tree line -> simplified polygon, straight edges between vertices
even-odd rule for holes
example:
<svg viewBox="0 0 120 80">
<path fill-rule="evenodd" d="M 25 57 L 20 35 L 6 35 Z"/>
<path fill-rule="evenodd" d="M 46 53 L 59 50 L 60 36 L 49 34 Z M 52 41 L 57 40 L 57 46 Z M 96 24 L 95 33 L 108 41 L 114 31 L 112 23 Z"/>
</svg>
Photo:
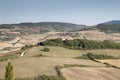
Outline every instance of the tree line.
<svg viewBox="0 0 120 80">
<path fill-rule="evenodd" d="M 100 49 L 120 49 L 120 43 L 116 43 L 111 41 L 106 40 L 104 41 L 96 41 L 90 40 L 80 39 L 66 40 L 68 39 L 64 40 L 60 39 L 62 38 L 58 38 L 56 39 L 52 39 L 41 42 L 38 43 L 37 46 L 40 46 L 38 45 L 43 46 L 59 46 L 64 47 L 69 49 L 84 50 Z"/>
</svg>

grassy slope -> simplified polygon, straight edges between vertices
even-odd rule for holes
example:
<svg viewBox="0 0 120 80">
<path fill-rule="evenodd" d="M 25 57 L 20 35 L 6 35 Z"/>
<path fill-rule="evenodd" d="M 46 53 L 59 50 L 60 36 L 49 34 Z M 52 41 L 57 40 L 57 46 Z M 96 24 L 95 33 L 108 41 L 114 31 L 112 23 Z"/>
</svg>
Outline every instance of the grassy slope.
<svg viewBox="0 0 120 80">
<path fill-rule="evenodd" d="M 48 46 L 48 47 L 50 50 L 50 52 L 46 52 L 40 51 L 45 47 L 41 46 L 40 47 L 36 47 L 29 50 L 27 52 L 26 56 L 32 56 L 40 54 L 46 55 L 52 57 L 61 57 L 65 58 L 66 57 L 70 58 L 80 56 L 83 54 L 90 52 L 92 53 L 103 54 L 107 54 L 113 56 L 119 56 L 120 54 L 120 50 L 114 50 L 110 49 L 112 50 L 107 49 L 103 50 L 105 49 L 97 50 L 85 50 L 87 51 L 79 50 L 72 50 L 60 47 L 53 47 L 49 46 L 51 47 Z"/>
<path fill-rule="evenodd" d="M 19 77 L 21 78 L 28 77 L 32 78 L 38 75 L 43 75 L 41 74 L 50 75 L 57 75 L 55 70 L 54 67 L 58 65 L 62 65 L 61 66 L 65 64 L 78 64 L 92 66 L 100 66 L 104 67 L 105 65 L 98 63 L 88 60 L 77 59 L 73 59 L 73 57 L 75 57 L 79 56 L 88 52 L 100 53 L 105 52 L 109 54 L 109 53 L 113 54 L 112 51 L 113 51 L 115 55 L 116 54 L 120 53 L 120 51 L 116 50 L 100 50 L 84 51 L 76 50 L 71 50 L 60 47 L 48 47 L 50 50 L 50 52 L 44 52 L 40 51 L 45 47 L 37 47 L 33 48 L 29 50 L 26 51 L 28 52 L 26 52 L 24 57 L 22 57 L 15 59 L 11 60 L 12 63 L 14 67 L 14 71 L 15 77 Z M 0 62 L 0 77 L 4 78 L 5 67 L 7 63 L 7 61 L 3 61 L 5 62 Z M 33 57 L 40 54 L 42 54 L 47 56 L 49 57 Z"/>
</svg>

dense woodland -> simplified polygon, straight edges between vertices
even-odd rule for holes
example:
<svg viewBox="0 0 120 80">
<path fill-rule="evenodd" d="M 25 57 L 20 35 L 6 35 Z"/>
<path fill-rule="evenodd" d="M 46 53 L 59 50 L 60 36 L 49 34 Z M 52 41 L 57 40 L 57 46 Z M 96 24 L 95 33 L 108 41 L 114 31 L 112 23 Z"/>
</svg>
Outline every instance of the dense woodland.
<svg viewBox="0 0 120 80">
<path fill-rule="evenodd" d="M 111 41 L 106 40 L 102 42 L 100 41 L 96 41 L 81 39 L 67 40 L 63 40 L 60 38 L 56 39 L 53 39 L 41 42 L 36 45 L 40 46 L 38 45 L 43 46 L 59 46 L 71 49 L 81 50 L 85 50 L 100 49 L 120 49 L 120 43 L 116 43 Z"/>
</svg>

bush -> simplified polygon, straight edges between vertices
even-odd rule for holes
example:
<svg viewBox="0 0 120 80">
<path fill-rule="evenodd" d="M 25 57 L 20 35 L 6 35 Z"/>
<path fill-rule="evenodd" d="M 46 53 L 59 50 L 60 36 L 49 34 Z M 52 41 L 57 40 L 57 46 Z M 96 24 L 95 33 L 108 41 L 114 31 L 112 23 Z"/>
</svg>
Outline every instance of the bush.
<svg viewBox="0 0 120 80">
<path fill-rule="evenodd" d="M 61 77 L 62 75 L 63 77 L 63 74 L 60 69 L 62 68 L 60 66 L 56 66 L 55 69 L 57 73 L 57 75 Z"/>
<path fill-rule="evenodd" d="M 33 46 L 33 45 L 26 45 L 22 47 L 21 50 L 25 51 L 24 50 L 34 47 Z"/>
<path fill-rule="evenodd" d="M 92 66 L 85 65 L 73 64 L 64 64 L 64 68 L 75 67 L 90 67 Z"/>
<path fill-rule="evenodd" d="M 40 54 L 38 55 L 33 56 L 35 57 L 48 57 L 46 55 Z"/>
<path fill-rule="evenodd" d="M 45 47 L 42 51 L 47 52 L 51 51 L 48 49 L 50 48 Z"/>
<path fill-rule="evenodd" d="M 95 59 L 95 55 L 91 53 L 87 53 L 87 57 L 91 60 L 94 60 Z"/>
<path fill-rule="evenodd" d="M 105 54 L 99 54 L 87 53 L 87 55 L 86 55 L 90 60 L 101 59 L 118 59 L 116 57 Z"/>
</svg>

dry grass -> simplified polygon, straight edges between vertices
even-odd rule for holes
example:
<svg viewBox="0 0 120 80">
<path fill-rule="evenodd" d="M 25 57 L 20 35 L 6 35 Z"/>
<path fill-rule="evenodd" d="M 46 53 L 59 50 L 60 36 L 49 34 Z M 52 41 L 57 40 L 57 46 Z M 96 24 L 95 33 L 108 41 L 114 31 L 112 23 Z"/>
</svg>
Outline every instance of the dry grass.
<svg viewBox="0 0 120 80">
<path fill-rule="evenodd" d="M 98 63 L 88 60 L 73 59 L 69 58 L 55 58 L 51 57 L 53 58 L 49 57 L 28 57 L 24 58 L 21 58 L 15 59 L 11 61 L 14 67 L 14 71 L 15 77 L 19 77 L 21 78 L 28 77 L 32 78 L 38 75 L 44 75 L 42 74 L 47 75 L 56 75 L 56 71 L 55 71 L 54 67 L 58 65 L 62 65 L 61 66 L 65 64 L 78 64 L 92 66 L 100 66 L 104 67 L 105 65 Z M 3 79 L 4 77 L 5 67 L 7 63 L 7 61 L 3 62 L 0 62 L 0 75 Z"/>
<path fill-rule="evenodd" d="M 45 47 L 41 46 L 40 47 L 36 47 L 29 50 L 27 52 L 25 56 L 32 56 L 40 54 L 46 55 L 52 57 L 65 57 L 63 58 L 68 57 L 74 57 L 79 56 L 85 53 L 83 52 L 85 51 L 76 50 L 72 50 L 61 47 L 50 47 L 52 46 L 48 47 L 50 50 L 49 52 L 40 51 Z"/>
<path fill-rule="evenodd" d="M 48 47 L 50 50 L 50 52 L 44 52 L 40 50 L 44 48 L 45 47 L 36 47 L 32 48 L 26 51 L 26 52 L 24 57 L 22 57 L 15 59 L 11 60 L 12 63 L 14 67 L 14 73 L 15 77 L 25 78 L 26 77 L 32 78 L 38 75 L 43 75 L 41 74 L 48 75 L 57 75 L 55 70 L 54 67 L 58 65 L 62 65 L 61 66 L 65 64 L 74 64 L 90 66 L 105 67 L 105 65 L 100 63 L 94 62 L 89 60 L 77 59 L 73 59 L 73 57 L 75 57 L 79 56 L 88 52 L 100 53 L 100 54 L 104 52 L 113 54 L 112 53 L 111 51 L 112 51 L 117 54 L 118 54 L 119 51 L 117 50 L 91 50 L 87 51 L 75 50 L 70 50 L 65 48 L 59 47 Z M 7 61 L 3 61 L 5 62 L 0 62 L 0 77 L 3 78 L 4 78 L 5 66 L 7 65 Z M 40 54 L 42 54 L 48 56 L 46 57 L 33 57 Z"/>
<path fill-rule="evenodd" d="M 120 73 L 120 70 L 119 69 L 111 68 L 96 68 L 86 67 L 88 68 L 80 67 L 74 67 L 72 68 L 66 68 L 62 70 L 62 71 L 64 75 L 67 79 L 68 80 L 119 80 L 120 79 L 120 75 L 119 77 Z"/>
<path fill-rule="evenodd" d="M 50 50 L 50 52 L 46 52 L 40 51 L 45 47 L 41 46 L 40 47 L 36 47 L 29 50 L 27 52 L 26 56 L 32 56 L 40 54 L 42 54 L 53 57 L 77 57 L 83 55 L 81 54 L 85 54 L 89 52 L 96 54 L 94 53 L 99 54 L 105 54 L 117 57 L 118 56 L 120 56 L 120 50 L 113 50 L 107 49 L 103 50 L 105 49 L 101 50 L 85 50 L 87 51 L 79 50 L 71 50 L 66 48 L 60 47 L 50 47 L 52 46 L 48 47 Z"/>
<path fill-rule="evenodd" d="M 120 60 L 98 60 L 104 63 L 108 63 L 115 66 L 120 67 Z"/>
</svg>

